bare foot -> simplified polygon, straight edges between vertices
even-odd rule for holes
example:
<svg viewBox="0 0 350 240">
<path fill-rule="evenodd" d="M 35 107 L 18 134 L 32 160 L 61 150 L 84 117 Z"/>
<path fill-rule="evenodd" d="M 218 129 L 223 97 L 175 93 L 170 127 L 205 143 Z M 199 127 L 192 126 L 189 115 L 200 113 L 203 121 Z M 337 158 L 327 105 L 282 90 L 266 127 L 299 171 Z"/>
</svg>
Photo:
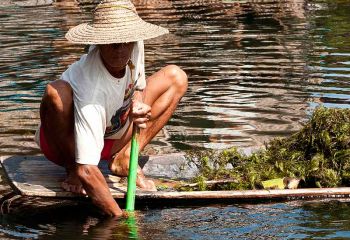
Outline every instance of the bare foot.
<svg viewBox="0 0 350 240">
<path fill-rule="evenodd" d="M 83 187 L 77 175 L 71 171 L 72 172 L 67 173 L 67 177 L 61 184 L 61 186 L 64 190 L 78 194 L 86 195 L 86 192 Z"/>
<path fill-rule="evenodd" d="M 154 181 L 151 180 L 146 178 L 143 174 L 138 174 L 137 177 L 136 184 L 140 189 L 148 191 L 157 191 L 156 185 L 155 185 Z"/>
<path fill-rule="evenodd" d="M 139 166 L 137 172 L 137 177 L 136 184 L 140 189 L 148 191 L 157 191 L 157 189 L 154 182 L 151 180 L 146 178 L 142 172 L 141 168 Z M 109 169 L 115 174 L 120 177 L 127 177 L 128 175 L 128 168 L 125 166 L 121 166 L 111 162 L 109 166 Z"/>
</svg>

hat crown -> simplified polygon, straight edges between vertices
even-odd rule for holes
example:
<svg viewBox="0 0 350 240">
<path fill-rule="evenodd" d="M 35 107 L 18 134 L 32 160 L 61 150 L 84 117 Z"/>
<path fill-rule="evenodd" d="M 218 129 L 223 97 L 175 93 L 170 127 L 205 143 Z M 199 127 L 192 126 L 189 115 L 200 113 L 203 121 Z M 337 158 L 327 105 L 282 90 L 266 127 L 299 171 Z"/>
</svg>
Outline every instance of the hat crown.
<svg viewBox="0 0 350 240">
<path fill-rule="evenodd" d="M 129 0 L 105 0 L 98 4 L 94 11 L 94 16 L 92 26 L 100 28 L 117 28 L 129 25 L 130 24 L 134 24 L 135 22 L 140 20 L 135 7 Z"/>
</svg>

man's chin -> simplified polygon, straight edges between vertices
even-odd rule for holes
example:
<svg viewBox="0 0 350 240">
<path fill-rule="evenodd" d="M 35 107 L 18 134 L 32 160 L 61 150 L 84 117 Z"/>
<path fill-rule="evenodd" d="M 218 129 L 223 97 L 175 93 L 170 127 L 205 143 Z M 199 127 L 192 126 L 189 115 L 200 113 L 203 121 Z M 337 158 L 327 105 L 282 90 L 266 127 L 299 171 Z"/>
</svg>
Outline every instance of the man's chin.
<svg viewBox="0 0 350 240">
<path fill-rule="evenodd" d="M 118 69 L 122 70 L 123 69 L 127 66 L 128 62 L 121 62 L 117 61 L 120 59 L 116 60 L 112 60 L 107 63 L 109 67 L 114 69 Z"/>
</svg>

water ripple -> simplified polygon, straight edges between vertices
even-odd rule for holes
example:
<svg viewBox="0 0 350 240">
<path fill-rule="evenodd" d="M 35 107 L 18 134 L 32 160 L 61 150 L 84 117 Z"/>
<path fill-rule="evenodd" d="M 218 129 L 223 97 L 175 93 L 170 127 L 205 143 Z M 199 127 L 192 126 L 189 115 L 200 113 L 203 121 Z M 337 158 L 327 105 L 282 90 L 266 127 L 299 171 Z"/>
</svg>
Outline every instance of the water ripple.
<svg viewBox="0 0 350 240">
<path fill-rule="evenodd" d="M 213 0 L 194 1 L 194 0 L 152 1 L 133 0 L 140 14 L 146 20 L 169 28 L 170 35 L 146 41 L 146 57 L 147 75 L 151 74 L 167 64 L 178 64 L 188 73 L 190 83 L 188 92 L 166 128 L 170 135 L 168 141 L 170 145 L 160 151 L 173 151 L 195 147 L 224 148 L 233 146 L 246 147 L 258 146 L 274 136 L 285 136 L 297 130 L 305 120 L 310 109 L 322 103 L 327 106 L 348 108 L 350 96 L 349 69 L 350 49 L 346 43 L 350 31 L 347 25 L 342 23 L 350 21 L 348 14 L 349 4 L 340 1 L 336 8 L 324 2 L 309 3 L 302 1 L 236 2 Z M 72 1 L 54 3 L 47 0 L 34 1 L 28 0 L 22 2 L 9 0 L 2 3 L 0 14 L 0 41 L 2 48 L 0 71 L 0 112 L 7 128 L 6 132 L 15 132 L 18 124 L 12 124 L 12 115 L 22 111 L 29 111 L 34 119 L 21 119 L 22 124 L 32 120 L 30 132 L 33 133 L 38 122 L 38 109 L 41 97 L 47 82 L 57 79 L 70 63 L 78 59 L 84 51 L 83 46 L 68 44 L 64 39 L 64 34 L 71 27 L 92 17 L 90 12 L 99 1 L 80 0 L 78 4 Z M 16 152 L 17 144 L 12 147 L 8 145 L 5 151 Z M 1 135 L 8 142 L 13 142 L 14 136 Z M 34 144 L 31 148 L 23 149 L 23 153 L 33 152 Z M 152 145 L 161 150 L 162 146 Z"/>
</svg>

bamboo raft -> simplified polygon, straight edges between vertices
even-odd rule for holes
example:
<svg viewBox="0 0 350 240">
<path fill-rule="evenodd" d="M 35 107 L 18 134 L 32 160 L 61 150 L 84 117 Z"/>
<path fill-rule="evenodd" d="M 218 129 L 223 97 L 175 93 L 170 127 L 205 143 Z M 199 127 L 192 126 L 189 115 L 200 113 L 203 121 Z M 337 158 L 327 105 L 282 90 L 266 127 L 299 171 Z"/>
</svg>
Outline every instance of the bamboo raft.
<svg viewBox="0 0 350 240">
<path fill-rule="evenodd" d="M 61 181 L 65 179 L 65 170 L 40 156 L 14 156 L 10 157 L 2 157 L 1 162 L 2 166 L 13 190 L 23 196 L 45 197 L 52 198 L 81 198 L 83 196 L 64 191 L 60 186 Z M 266 201 L 325 198 L 350 198 L 350 187 L 343 187 L 341 188 L 321 188 L 273 190 L 216 191 L 195 191 L 191 192 L 165 191 L 152 192 L 148 191 L 137 190 L 136 195 L 136 199 L 152 201 L 162 201 L 166 200 L 187 202 L 192 203 L 196 200 L 200 200 L 209 202 L 228 202 L 232 203 L 253 200 L 261 200 Z M 146 175 L 154 179 L 160 178 L 175 181 L 172 179 L 187 179 L 195 175 L 197 169 L 186 164 L 184 156 L 180 154 L 141 157 L 139 162 Z M 126 192 L 126 184 L 120 182 L 120 178 L 115 176 L 110 173 L 107 166 L 107 162 L 101 160 L 100 168 L 108 184 L 113 197 L 117 200 L 124 199 Z"/>
</svg>

